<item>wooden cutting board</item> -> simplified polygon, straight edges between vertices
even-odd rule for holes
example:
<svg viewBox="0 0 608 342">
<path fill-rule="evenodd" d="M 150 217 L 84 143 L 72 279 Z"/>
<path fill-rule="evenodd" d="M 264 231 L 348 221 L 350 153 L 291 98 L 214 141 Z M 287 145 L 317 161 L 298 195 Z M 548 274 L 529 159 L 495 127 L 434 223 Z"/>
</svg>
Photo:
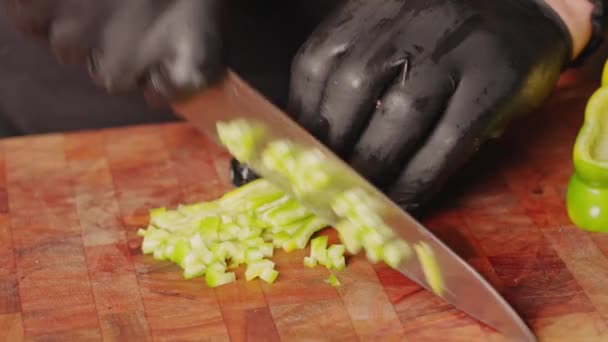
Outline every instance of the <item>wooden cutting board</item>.
<svg viewBox="0 0 608 342">
<path fill-rule="evenodd" d="M 423 341 L 500 341 L 502 336 L 482 326 L 384 265 L 371 265 L 360 257 L 352 258 L 347 269 L 339 275 L 343 285 L 336 290 L 324 282 L 328 274 L 323 268 L 309 269 L 302 267 L 302 258 L 307 251 L 275 255 L 280 276 L 274 285 L 242 281 L 215 289 L 205 288 L 203 280 L 183 281 L 179 269 L 169 263 L 159 263 L 141 254 L 136 230 L 147 223 L 147 209 L 213 199 L 230 189 L 227 166 L 229 156 L 185 124 L 175 123 L 66 134 L 57 134 L 8 139 L 0 143 L 0 340 L 83 341 L 207 340 L 212 341 L 311 341 L 400 340 Z M 571 171 L 571 149 L 582 120 L 585 102 L 596 86 L 573 77 L 564 77 L 557 92 L 538 113 L 514 125 L 505 138 L 484 150 L 438 199 L 436 211 L 423 219 L 424 223 L 484 275 L 518 311 L 542 341 L 607 341 L 608 333 L 608 235 L 586 233 L 572 226 L 564 210 L 564 190 Z"/>
</svg>

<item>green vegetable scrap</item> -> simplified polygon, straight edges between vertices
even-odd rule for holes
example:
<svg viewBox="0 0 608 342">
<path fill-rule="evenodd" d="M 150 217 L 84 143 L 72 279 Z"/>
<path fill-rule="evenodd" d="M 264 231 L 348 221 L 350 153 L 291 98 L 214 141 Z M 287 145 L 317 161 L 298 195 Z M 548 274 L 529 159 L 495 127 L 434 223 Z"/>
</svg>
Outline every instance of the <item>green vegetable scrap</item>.
<svg viewBox="0 0 608 342">
<path fill-rule="evenodd" d="M 240 119 L 227 123 L 219 123 L 217 126 L 218 135 L 221 141 L 239 161 L 243 161 L 251 159 L 256 150 L 266 134 L 265 128 L 259 124 L 254 124 L 244 119 Z"/>
<path fill-rule="evenodd" d="M 332 273 L 328 278 L 327 281 L 332 287 L 337 287 L 341 285 L 341 284 L 337 277 Z"/>
<path fill-rule="evenodd" d="M 427 281 L 433 292 L 439 295 L 443 294 L 444 285 L 437 262 L 434 256 L 431 248 L 424 242 L 420 242 L 413 247 L 422 265 L 423 271 L 427 280 Z"/>
<path fill-rule="evenodd" d="M 216 201 L 182 205 L 175 210 L 160 208 L 150 210 L 150 224 L 147 229 L 140 229 L 137 234 L 143 238 L 142 249 L 143 254 L 152 254 L 156 260 L 167 260 L 181 266 L 184 278 L 191 279 L 204 276 L 206 284 L 212 288 L 236 281 L 235 273 L 227 270 L 246 265 L 245 277 L 248 282 L 258 277 L 268 283 L 274 283 L 279 274 L 271 260 L 275 248 L 282 248 L 288 252 L 299 249 L 304 249 L 313 234 L 328 226 L 314 214 L 289 198 L 265 180 L 260 179 L 227 193 Z"/>
<path fill-rule="evenodd" d="M 245 275 L 247 281 L 254 280 L 257 276 L 269 283 L 273 283 L 278 276 L 278 272 L 274 268 L 275 264 L 270 260 L 265 259 L 261 260 L 255 261 L 249 264 L 248 265 Z"/>
<path fill-rule="evenodd" d="M 320 237 L 313 238 L 310 243 L 311 249 L 310 256 L 304 258 L 304 265 L 311 268 L 318 265 L 322 265 L 329 269 L 343 270 L 346 266 L 346 260 L 344 255 L 346 250 L 344 245 L 338 244 L 331 245 L 329 248 L 327 247 L 328 241 L 328 236 L 318 236 Z"/>
</svg>

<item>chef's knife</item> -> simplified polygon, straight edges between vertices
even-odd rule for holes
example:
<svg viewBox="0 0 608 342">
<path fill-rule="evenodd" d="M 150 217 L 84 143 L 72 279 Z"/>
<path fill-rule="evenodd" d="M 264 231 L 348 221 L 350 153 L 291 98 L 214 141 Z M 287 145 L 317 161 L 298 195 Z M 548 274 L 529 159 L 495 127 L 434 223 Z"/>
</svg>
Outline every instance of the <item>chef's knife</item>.
<svg viewBox="0 0 608 342">
<path fill-rule="evenodd" d="M 215 124 L 235 119 L 246 119 L 264 123 L 269 129 L 273 139 L 288 139 L 303 146 L 320 151 L 327 158 L 343 167 L 345 179 L 349 179 L 350 185 L 365 189 L 381 201 L 384 210 L 383 219 L 397 236 L 408 242 L 424 242 L 433 251 L 444 285 L 440 296 L 460 310 L 501 332 L 510 339 L 521 341 L 536 341 L 535 336 L 513 309 L 495 290 L 491 285 L 463 260 L 425 228 L 364 179 L 306 131 L 232 72 L 230 70 L 222 82 L 181 103 L 174 104 L 174 111 L 217 143 L 219 143 Z M 398 267 L 399 271 L 407 277 L 430 291 L 431 287 L 417 258 L 409 258 Z M 306 202 L 310 209 L 331 224 L 335 224 L 335 218 L 324 214 L 330 212 L 322 204 L 312 202 Z M 261 176 L 288 192 L 287 187 L 273 175 L 267 173 L 261 168 L 250 165 Z"/>
</svg>

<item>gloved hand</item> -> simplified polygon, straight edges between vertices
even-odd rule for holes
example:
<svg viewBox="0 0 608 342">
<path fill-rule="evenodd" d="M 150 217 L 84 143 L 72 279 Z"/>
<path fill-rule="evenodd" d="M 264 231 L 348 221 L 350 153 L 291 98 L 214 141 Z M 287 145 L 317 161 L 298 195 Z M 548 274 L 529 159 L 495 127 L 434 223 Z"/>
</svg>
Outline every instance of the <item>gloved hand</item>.
<svg viewBox="0 0 608 342">
<path fill-rule="evenodd" d="M 71 64 L 88 64 L 95 80 L 109 92 L 120 93 L 143 91 L 153 100 L 171 100 L 187 95 L 192 91 L 203 88 L 215 80 L 223 69 L 223 46 L 221 37 L 222 23 L 221 0 L 64 0 L 6 0 L 8 7 L 8 12 L 17 29 L 47 41 L 59 60 Z"/>
<path fill-rule="evenodd" d="M 525 0 L 491 1 L 483 0 L 350 0 L 322 24 L 298 52 L 293 64 L 288 112 L 302 125 L 346 160 L 366 178 L 386 191 L 389 196 L 406 210 L 414 211 L 428 202 L 488 138 L 496 137 L 515 115 L 526 112 L 542 102 L 553 88 L 572 53 L 571 38 L 566 27 L 555 13 L 541 1 Z"/>
</svg>

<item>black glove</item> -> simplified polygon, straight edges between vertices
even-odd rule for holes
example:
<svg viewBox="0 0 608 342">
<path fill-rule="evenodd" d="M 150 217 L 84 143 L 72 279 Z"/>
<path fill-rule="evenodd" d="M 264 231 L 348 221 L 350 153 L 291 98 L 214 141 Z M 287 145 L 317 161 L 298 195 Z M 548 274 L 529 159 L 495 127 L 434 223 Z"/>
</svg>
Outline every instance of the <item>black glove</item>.
<svg viewBox="0 0 608 342">
<path fill-rule="evenodd" d="M 222 0 L 6 0 L 9 14 L 18 29 L 47 41 L 60 61 L 71 64 L 88 63 L 96 81 L 111 93 L 123 93 L 142 90 L 156 100 L 171 100 L 205 87 L 217 79 L 223 70 L 222 17 L 221 6 Z"/>
<path fill-rule="evenodd" d="M 323 23 L 298 52 L 293 65 L 288 111 L 304 126 L 405 209 L 412 211 L 422 206 L 442 188 L 451 175 L 467 161 L 488 138 L 498 136 L 507 123 L 517 114 L 526 112 L 542 102 L 551 91 L 571 56 L 571 37 L 561 19 L 541 1 L 525 0 L 488 1 L 484 0 L 350 0 Z"/>
</svg>

